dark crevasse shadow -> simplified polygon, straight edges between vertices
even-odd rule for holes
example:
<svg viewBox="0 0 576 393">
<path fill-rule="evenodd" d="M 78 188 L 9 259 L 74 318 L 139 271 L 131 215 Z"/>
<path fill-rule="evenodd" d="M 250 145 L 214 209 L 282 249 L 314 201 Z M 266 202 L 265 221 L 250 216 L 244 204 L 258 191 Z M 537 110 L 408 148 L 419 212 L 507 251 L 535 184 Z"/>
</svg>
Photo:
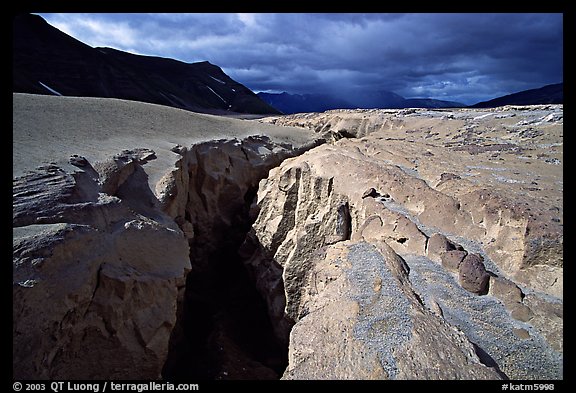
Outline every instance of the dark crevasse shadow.
<svg viewBox="0 0 576 393">
<path fill-rule="evenodd" d="M 186 290 L 182 310 L 182 337 L 175 346 L 164 369 L 163 376 L 167 379 L 279 379 L 287 365 L 287 348 L 283 348 L 276 340 L 267 312 L 266 305 L 250 281 L 238 256 L 233 252 L 222 251 L 211 257 L 209 268 L 193 270 L 188 276 Z"/>
<path fill-rule="evenodd" d="M 492 368 L 505 380 L 509 379 L 505 373 L 501 371 L 496 361 L 483 349 L 479 346 L 474 343 L 472 343 L 476 354 L 482 363 L 488 367 Z"/>
<path fill-rule="evenodd" d="M 172 335 L 169 354 L 163 370 L 163 378 L 169 380 L 189 379 L 200 380 L 231 379 L 280 379 L 288 363 L 288 347 L 276 338 L 265 301 L 257 290 L 245 267 L 244 262 L 238 251 L 251 225 L 247 214 L 238 214 L 238 221 L 228 229 L 229 232 L 218 249 L 210 253 L 206 260 L 195 261 L 194 250 L 191 249 L 192 271 L 188 274 L 185 293 L 179 312 L 179 321 Z M 250 198 L 246 198 L 249 206 Z"/>
</svg>

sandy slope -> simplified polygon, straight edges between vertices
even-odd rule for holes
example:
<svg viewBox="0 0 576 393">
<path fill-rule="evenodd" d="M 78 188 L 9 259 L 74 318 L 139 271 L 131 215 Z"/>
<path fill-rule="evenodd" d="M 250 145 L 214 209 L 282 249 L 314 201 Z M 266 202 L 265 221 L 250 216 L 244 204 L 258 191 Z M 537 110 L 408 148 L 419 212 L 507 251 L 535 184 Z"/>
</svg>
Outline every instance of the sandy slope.
<svg viewBox="0 0 576 393">
<path fill-rule="evenodd" d="M 195 113 L 158 105 L 115 99 L 97 98 L 61 97 L 13 93 L 13 177 L 18 176 L 45 163 L 54 162 L 65 169 L 75 169 L 68 164 L 68 158 L 73 154 L 83 155 L 91 164 L 109 158 L 125 149 L 147 148 L 155 151 L 158 158 L 148 163 L 146 167 L 151 182 L 162 176 L 178 156 L 169 150 L 177 144 L 188 146 L 193 143 L 212 139 L 242 137 L 250 135 L 265 134 L 275 141 L 301 145 L 316 138 L 315 134 L 302 128 L 284 127 L 260 123 L 254 120 L 243 120 Z"/>
<path fill-rule="evenodd" d="M 311 147 L 317 135 L 308 130 L 194 113 L 162 106 L 111 99 L 58 97 L 14 94 L 13 109 L 13 376 L 17 379 L 158 379 L 169 356 L 169 342 L 172 330 L 176 331 L 178 303 L 184 296 L 184 284 L 191 269 L 191 255 L 207 255 L 206 246 L 231 236 L 228 228 L 237 224 L 247 202 L 245 198 L 271 168 L 292 152 L 288 147 Z M 84 156 L 88 163 L 76 157 L 75 166 L 67 162 L 73 154 Z M 276 375 L 264 367 L 260 375 Z M 260 362 L 247 371 L 257 373 Z"/>
</svg>

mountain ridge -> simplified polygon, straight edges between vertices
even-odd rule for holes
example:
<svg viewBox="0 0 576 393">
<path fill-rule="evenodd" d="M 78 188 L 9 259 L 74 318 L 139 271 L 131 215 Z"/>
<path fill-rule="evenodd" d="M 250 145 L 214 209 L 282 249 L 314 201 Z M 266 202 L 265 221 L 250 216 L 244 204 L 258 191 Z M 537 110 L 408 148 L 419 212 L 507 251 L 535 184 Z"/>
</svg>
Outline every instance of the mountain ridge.
<svg viewBox="0 0 576 393">
<path fill-rule="evenodd" d="M 289 114 L 311 112 L 323 112 L 327 110 L 340 109 L 371 109 L 375 108 L 384 109 L 425 108 L 448 108 L 463 107 L 467 106 L 458 102 L 440 100 L 429 98 L 411 98 L 407 99 L 393 92 L 383 90 L 376 92 L 363 95 L 358 93 L 355 99 L 349 99 L 345 100 L 333 95 L 325 94 L 291 94 L 286 92 L 276 93 L 259 92 L 257 95 L 270 105 L 285 114 Z"/>
<path fill-rule="evenodd" d="M 495 98 L 490 100 L 479 102 L 468 107 L 472 108 L 490 108 L 507 105 L 525 105 L 548 104 L 563 104 L 563 82 L 559 83 L 546 85 L 539 88 L 525 90 Z"/>
<path fill-rule="evenodd" d="M 224 73 L 221 68 L 208 62 L 188 63 L 168 58 L 138 55 L 111 48 L 91 47 L 51 26 L 39 15 L 23 14 L 13 18 L 13 92 L 75 96 L 119 98 L 169 106 L 199 112 L 231 112 L 265 114 L 278 114 L 276 110 L 264 102 L 253 92 Z"/>
<path fill-rule="evenodd" d="M 458 102 L 426 98 L 405 98 L 393 92 L 384 90 L 370 92 L 360 91 L 351 92 L 343 99 L 337 94 L 303 94 L 254 92 L 232 79 L 219 67 L 207 61 L 187 63 L 175 59 L 155 56 L 138 55 L 107 47 L 92 47 L 66 34 L 49 24 L 40 16 L 32 14 L 23 14 L 13 17 L 13 92 L 54 95 L 115 98 L 159 104 L 197 112 L 220 114 L 230 113 L 287 114 L 343 109 L 462 108 L 486 108 L 510 105 L 563 104 L 563 82 L 514 93 L 469 105 Z"/>
<path fill-rule="evenodd" d="M 256 94 L 270 105 L 285 114 L 289 114 L 305 112 L 323 112 L 327 110 L 338 108 L 339 109 L 356 109 L 355 105 L 345 100 L 325 94 L 292 94 L 284 92 L 278 94 L 272 93 L 261 92 Z"/>
<path fill-rule="evenodd" d="M 425 108 L 435 109 L 440 108 L 493 108 L 508 105 L 524 105 L 563 104 L 563 83 L 556 83 L 543 86 L 539 88 L 525 90 L 469 105 L 453 101 L 440 100 L 431 98 L 405 98 L 395 93 L 384 90 L 363 96 L 357 95 L 360 99 L 343 100 L 337 97 L 326 94 L 291 94 L 286 92 L 278 93 L 269 93 L 261 92 L 257 95 L 269 104 L 285 114 L 312 112 L 322 112 L 335 109 L 371 109 L 375 108 L 382 109 Z"/>
</svg>

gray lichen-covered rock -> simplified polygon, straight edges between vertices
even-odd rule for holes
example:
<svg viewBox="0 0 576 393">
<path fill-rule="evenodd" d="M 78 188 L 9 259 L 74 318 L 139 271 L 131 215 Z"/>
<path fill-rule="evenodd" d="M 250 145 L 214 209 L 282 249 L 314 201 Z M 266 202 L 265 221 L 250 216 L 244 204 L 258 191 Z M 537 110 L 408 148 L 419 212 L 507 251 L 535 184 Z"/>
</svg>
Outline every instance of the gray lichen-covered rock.
<svg viewBox="0 0 576 393">
<path fill-rule="evenodd" d="M 358 243 L 347 242 L 329 247 L 323 258 L 315 259 L 306 280 L 310 292 L 306 302 L 307 313 L 298 320 L 291 333 L 289 363 L 283 379 L 500 379 L 499 373 L 480 362 L 472 345 L 464 335 L 424 308 L 410 288 L 404 262 L 383 242 L 376 246 L 362 242 Z"/>
</svg>

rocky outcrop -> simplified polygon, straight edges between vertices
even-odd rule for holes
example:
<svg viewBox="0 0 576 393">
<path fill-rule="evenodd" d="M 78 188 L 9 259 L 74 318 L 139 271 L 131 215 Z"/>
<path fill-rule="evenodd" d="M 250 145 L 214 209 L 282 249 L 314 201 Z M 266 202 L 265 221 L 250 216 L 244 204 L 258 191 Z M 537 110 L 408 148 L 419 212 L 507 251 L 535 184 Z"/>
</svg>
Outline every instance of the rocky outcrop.
<svg viewBox="0 0 576 393">
<path fill-rule="evenodd" d="M 462 332 L 447 323 L 425 307 L 409 285 L 407 265 L 383 242 L 372 243 L 348 241 L 327 247 L 325 255 L 315 258 L 306 280 L 307 286 L 306 313 L 299 318 L 291 334 L 289 366 L 284 375 L 284 379 L 501 379 L 498 370 L 484 366 L 476 354 L 473 346 Z"/>
<path fill-rule="evenodd" d="M 389 194 L 395 203 L 424 225 L 438 228 L 447 233 L 464 237 L 481 244 L 484 250 L 505 274 L 526 285 L 555 296 L 562 296 L 563 233 L 562 226 L 562 170 L 554 162 L 562 162 L 562 106 L 509 107 L 481 110 L 383 110 L 329 111 L 324 113 L 295 115 L 264 120 L 275 124 L 304 126 L 327 136 L 345 132 L 361 139 L 343 141 L 337 145 L 341 155 L 352 158 L 346 161 L 330 159 L 330 165 L 362 165 L 358 170 L 365 178 L 386 181 L 386 188 L 379 188 L 367 182 L 362 191 L 372 187 L 381 194 Z M 386 164 L 386 171 L 377 175 L 373 163 L 369 173 L 364 162 Z"/>
<path fill-rule="evenodd" d="M 497 112 L 359 111 L 342 111 L 270 119 L 305 126 L 322 133 L 329 123 L 327 117 L 351 118 L 345 132 L 364 137 L 357 139 L 344 139 L 282 162 L 259 187 L 256 210 L 258 215 L 243 247 L 246 263 L 266 301 L 279 338 L 289 342 L 290 358 L 284 378 L 376 378 L 399 379 L 489 378 L 552 379 L 562 378 L 562 341 L 557 334 L 561 329 L 562 232 L 560 199 L 555 199 L 562 173 L 537 156 L 537 151 L 561 143 L 561 123 L 544 120 L 558 107 L 529 109 L 513 108 Z M 488 149 L 477 152 L 455 149 L 474 141 L 478 145 L 488 145 L 498 136 L 514 144 L 522 123 L 536 117 L 547 132 L 521 142 L 524 150 Z M 366 134 L 360 124 L 379 124 Z M 538 182 L 538 189 L 526 190 L 533 178 Z M 491 116 L 492 122 L 479 122 Z"/>
<path fill-rule="evenodd" d="M 187 148 L 178 147 L 174 149 L 180 156 L 173 170 L 161 179 L 155 188 L 164 209 L 178 223 L 188 238 L 192 271 L 188 276 L 181 317 L 172 336 L 169 357 L 163 374 L 170 378 L 214 378 L 221 379 L 240 378 L 263 379 L 278 378 L 285 366 L 286 342 L 279 348 L 274 336 L 262 326 L 268 326 L 266 310 L 262 309 L 263 322 L 251 309 L 240 316 L 232 308 L 248 307 L 238 303 L 236 297 L 242 298 L 259 297 L 245 275 L 242 264 L 236 252 L 252 222 L 250 207 L 260 181 L 268 175 L 268 171 L 287 157 L 300 154 L 322 142 L 318 139 L 298 146 L 274 142 L 265 136 L 252 136 L 242 139 L 216 140 L 195 144 Z M 257 343 L 250 344 L 252 333 L 242 335 L 238 331 L 249 329 L 259 335 Z M 209 351 L 202 357 L 198 355 L 206 347 L 217 348 L 217 352 Z M 256 299 L 250 307 L 258 311 L 259 305 Z M 264 325 L 246 328 L 250 323 Z M 206 363 L 212 364 L 208 369 L 202 370 Z M 254 355 L 250 352 L 265 353 L 261 355 Z"/>
<path fill-rule="evenodd" d="M 176 162 L 173 170 L 167 174 L 157 183 L 155 191 L 162 204 L 162 210 L 175 219 L 187 234 L 195 254 L 193 258 L 199 262 L 206 259 L 206 255 L 222 246 L 230 235 L 230 228 L 241 226 L 242 214 L 250 204 L 255 195 L 260 180 L 266 177 L 270 169 L 277 166 L 288 157 L 297 155 L 321 143 L 320 139 L 295 147 L 286 143 L 275 143 L 265 136 L 251 136 L 243 139 L 222 139 L 195 144 L 188 148 L 180 147 L 176 149 L 176 153 L 181 156 Z"/>
<path fill-rule="evenodd" d="M 82 168 L 70 174 L 55 165 L 44 167 L 14 180 L 13 279 L 13 353 L 14 379 L 82 379 L 105 378 L 158 379 L 167 354 L 169 336 L 176 321 L 178 291 L 182 289 L 190 267 L 188 243 L 179 227 L 157 207 L 152 193 L 144 188 L 142 151 L 126 151 L 99 166 L 99 173 L 87 161 L 72 157 Z"/>
<path fill-rule="evenodd" d="M 154 192 L 150 189 L 144 165 L 157 158 L 155 152 L 144 148 L 125 150 L 106 161 L 91 164 L 84 156 L 72 155 L 69 162 L 78 169 L 70 173 L 53 163 L 14 179 L 13 207 L 14 241 L 14 377 L 30 379 L 38 378 L 81 379 L 104 378 L 158 379 L 169 354 L 169 339 L 175 345 L 182 344 L 182 334 L 177 309 L 182 309 L 188 271 L 207 271 L 211 253 L 234 245 L 234 238 L 243 237 L 244 220 L 259 181 L 285 158 L 316 146 L 317 141 L 295 147 L 285 143 L 275 143 L 263 135 L 242 139 L 217 140 L 173 148 L 174 166 L 156 185 Z M 265 376 L 271 372 L 257 363 L 252 367 L 264 370 L 254 375 Z M 221 342 L 229 340 L 225 332 Z"/>
<path fill-rule="evenodd" d="M 301 379 L 414 378 L 490 378 L 499 378 L 499 373 L 482 365 L 472 346 L 463 335 L 425 307 L 409 282 L 409 267 L 384 241 L 373 239 L 368 244 L 365 239 L 354 242 L 349 240 L 355 224 L 348 209 L 348 216 L 343 216 L 341 206 L 349 206 L 349 199 L 338 191 L 333 178 L 316 177 L 307 154 L 276 170 L 261 188 L 260 213 L 244 247 L 253 252 L 247 263 L 268 303 L 278 336 L 286 340 L 289 334 L 290 363 L 284 377 Z M 348 222 L 351 232 L 342 231 L 339 222 Z M 430 349 L 438 347 L 445 348 L 441 355 Z M 426 334 L 426 329 L 434 329 L 435 335 Z M 437 367 L 441 361 L 445 366 Z"/>
<path fill-rule="evenodd" d="M 217 250 L 234 257 L 234 243 L 242 240 L 249 222 L 243 222 L 260 179 L 284 158 L 315 146 L 315 135 L 305 130 L 272 126 L 253 121 L 202 115 L 160 106 L 119 100 L 37 96 L 15 93 L 13 109 L 14 144 L 13 169 L 13 373 L 15 379 L 53 378 L 58 379 L 158 379 L 175 359 L 173 351 L 182 335 L 197 334 L 197 340 L 184 350 L 199 354 L 193 368 L 211 368 L 203 377 L 245 377 L 273 378 L 284 369 L 276 355 L 260 351 L 257 358 L 236 340 L 243 335 L 228 315 L 242 311 L 245 322 L 261 324 L 262 316 L 251 317 L 258 296 L 239 286 L 243 275 L 241 263 L 225 264 L 227 282 L 216 264 L 207 276 L 196 275 L 214 261 L 202 259 Z M 203 303 L 230 298 L 221 308 L 206 313 Z M 253 329 L 265 344 L 266 323 Z M 204 350 L 208 335 L 214 348 L 226 348 L 210 354 Z M 191 331 L 183 331 L 183 320 L 195 319 Z M 210 356 L 220 362 L 220 369 L 210 362 Z M 202 374 L 185 372 L 183 378 Z M 243 304 L 246 298 L 254 304 Z"/>
<path fill-rule="evenodd" d="M 264 121 L 301 121 L 335 143 L 321 145 L 312 132 L 296 128 L 283 129 L 268 124 L 195 115 L 194 121 L 181 124 L 235 127 L 226 138 L 188 139 L 185 130 L 163 134 L 133 125 L 120 127 L 118 140 L 102 140 L 98 160 L 88 148 L 69 151 L 81 139 L 89 147 L 96 142 L 85 137 L 70 137 L 70 146 L 56 145 L 52 128 L 37 131 L 47 139 L 46 158 L 53 161 L 28 172 L 34 129 L 13 133 L 18 140 L 13 185 L 13 368 L 15 379 L 164 378 L 228 379 L 233 378 L 343 379 L 557 379 L 563 378 L 562 223 L 562 160 L 562 110 L 560 106 L 490 110 L 430 111 L 344 111 Z M 15 112 L 15 124 L 27 123 L 36 111 Z M 16 100 L 36 105 L 40 100 L 18 95 Z M 325 119 L 336 114 L 340 120 L 327 127 Z M 261 126 L 269 136 L 254 136 Z M 138 138 L 130 129 L 147 130 Z M 56 160 L 53 155 L 66 150 L 66 156 Z M 136 140 L 150 142 L 138 149 Z M 85 110 L 101 104 L 92 100 Z"/>
</svg>

